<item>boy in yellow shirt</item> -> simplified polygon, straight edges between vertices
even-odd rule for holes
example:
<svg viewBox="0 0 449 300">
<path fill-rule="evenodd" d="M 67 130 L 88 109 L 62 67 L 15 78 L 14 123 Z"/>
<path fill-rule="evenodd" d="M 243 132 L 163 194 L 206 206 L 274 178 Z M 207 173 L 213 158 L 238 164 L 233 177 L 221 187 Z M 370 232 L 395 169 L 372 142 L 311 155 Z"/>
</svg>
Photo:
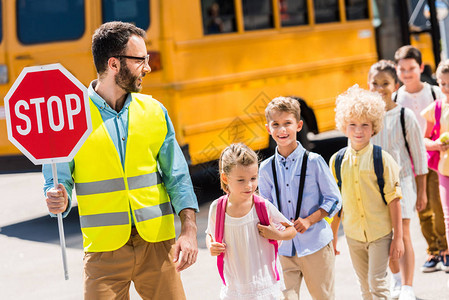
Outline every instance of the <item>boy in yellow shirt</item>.
<svg viewBox="0 0 449 300">
<path fill-rule="evenodd" d="M 344 93 L 338 96 L 336 106 L 336 120 L 337 128 L 343 132 L 350 140 L 350 144 L 342 157 L 339 174 L 336 173 L 335 165 L 337 153 L 332 156 L 330 162 L 331 169 L 336 180 L 340 177 L 340 185 L 343 202 L 341 216 L 353 266 L 359 281 L 363 299 L 390 299 L 390 294 L 387 276 L 387 271 L 389 256 L 393 259 L 398 259 L 404 254 L 404 247 L 402 239 L 402 229 L 400 199 L 402 197 L 399 182 L 399 167 L 391 156 L 386 152 L 380 149 L 384 180 L 383 195 L 378 183 L 374 167 L 373 151 L 375 146 L 370 143 L 371 137 L 379 132 L 381 128 L 385 108 L 385 104 L 379 94 L 367 91 L 355 86 L 350 88 Z M 338 216 L 333 220 L 334 238 L 334 246 L 336 246 L 337 231 L 340 220 Z"/>
</svg>

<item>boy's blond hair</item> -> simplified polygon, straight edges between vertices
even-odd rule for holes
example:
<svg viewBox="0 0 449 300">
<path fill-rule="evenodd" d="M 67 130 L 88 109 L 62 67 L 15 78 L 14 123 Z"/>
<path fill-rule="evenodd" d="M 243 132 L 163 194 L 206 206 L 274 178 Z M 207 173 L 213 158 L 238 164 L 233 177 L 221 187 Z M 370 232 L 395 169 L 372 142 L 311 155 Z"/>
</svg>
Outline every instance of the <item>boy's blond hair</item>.
<svg viewBox="0 0 449 300">
<path fill-rule="evenodd" d="M 268 123 L 271 120 L 270 115 L 273 111 L 281 112 L 285 112 L 293 114 L 295 118 L 298 122 L 300 121 L 300 117 L 301 111 L 300 106 L 298 101 L 290 97 L 284 97 L 280 96 L 282 97 L 277 97 L 270 101 L 265 110 L 265 116 Z"/>
<path fill-rule="evenodd" d="M 447 59 L 445 60 L 440 62 L 437 68 L 436 73 L 437 78 L 441 76 L 443 74 L 448 74 L 449 72 L 449 59 Z"/>
<path fill-rule="evenodd" d="M 367 119 L 372 123 L 373 131 L 373 135 L 377 134 L 382 129 L 384 113 L 385 113 L 385 103 L 382 99 L 381 95 L 377 93 L 368 91 L 357 86 L 359 85 L 354 85 L 345 92 L 338 96 L 336 102 L 336 114 L 335 119 L 337 128 L 341 131 L 345 132 L 347 125 L 350 120 L 358 120 Z"/>
<path fill-rule="evenodd" d="M 221 176 L 222 172 L 228 176 L 233 168 L 238 165 L 249 166 L 254 164 L 258 164 L 258 157 L 256 153 L 250 148 L 246 145 L 242 143 L 236 143 L 230 145 L 223 150 L 220 156 L 219 160 L 219 164 L 220 180 L 221 188 L 224 192 L 228 193 L 230 192 L 228 186 L 223 181 Z"/>
</svg>

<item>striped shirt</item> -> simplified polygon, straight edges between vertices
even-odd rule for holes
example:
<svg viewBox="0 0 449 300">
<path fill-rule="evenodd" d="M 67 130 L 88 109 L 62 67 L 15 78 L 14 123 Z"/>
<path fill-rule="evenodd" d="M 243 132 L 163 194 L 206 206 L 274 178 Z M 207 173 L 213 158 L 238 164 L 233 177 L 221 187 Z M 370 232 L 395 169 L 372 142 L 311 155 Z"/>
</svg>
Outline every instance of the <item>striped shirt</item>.
<svg viewBox="0 0 449 300">
<path fill-rule="evenodd" d="M 386 112 L 383 123 L 383 127 L 381 131 L 371 139 L 372 143 L 379 146 L 390 154 L 400 167 L 400 179 L 409 176 L 413 176 L 412 164 L 405 145 L 400 118 L 401 105 L 399 105 L 394 108 Z M 406 108 L 404 113 L 404 117 L 406 132 L 406 136 L 413 162 L 415 174 L 419 175 L 428 173 L 426 151 L 423 138 L 420 127 L 414 113 L 410 109 Z"/>
</svg>

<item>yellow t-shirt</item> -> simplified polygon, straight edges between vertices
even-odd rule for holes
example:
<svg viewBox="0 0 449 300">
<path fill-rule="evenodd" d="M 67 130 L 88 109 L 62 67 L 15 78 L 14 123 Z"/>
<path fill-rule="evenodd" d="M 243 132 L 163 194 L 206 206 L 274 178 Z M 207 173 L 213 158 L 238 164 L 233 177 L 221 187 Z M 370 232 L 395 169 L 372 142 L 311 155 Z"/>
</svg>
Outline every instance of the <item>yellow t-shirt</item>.
<svg viewBox="0 0 449 300">
<path fill-rule="evenodd" d="M 442 102 L 440 123 L 441 124 L 440 131 L 440 136 L 444 132 L 449 132 L 449 104 Z M 440 160 L 438 166 L 438 170 L 441 175 L 449 176 L 449 151 L 444 152 L 440 152 Z M 435 124 L 435 107 L 436 105 L 434 101 L 422 111 L 421 114 L 426 120 Z"/>
<path fill-rule="evenodd" d="M 342 161 L 341 170 L 342 185 L 341 190 L 343 207 L 342 220 L 345 234 L 352 239 L 363 242 L 369 242 L 374 241 L 388 234 L 392 231 L 392 224 L 389 209 L 382 199 L 374 170 L 373 157 L 373 146 L 371 143 L 360 151 L 356 151 L 349 146 Z M 401 188 L 399 182 L 399 167 L 392 157 L 387 152 L 382 150 L 382 156 L 385 186 L 384 187 L 385 199 L 388 203 L 397 198 L 402 198 Z M 331 171 L 336 179 L 334 164 L 335 164 L 336 153 L 330 159 Z"/>
</svg>

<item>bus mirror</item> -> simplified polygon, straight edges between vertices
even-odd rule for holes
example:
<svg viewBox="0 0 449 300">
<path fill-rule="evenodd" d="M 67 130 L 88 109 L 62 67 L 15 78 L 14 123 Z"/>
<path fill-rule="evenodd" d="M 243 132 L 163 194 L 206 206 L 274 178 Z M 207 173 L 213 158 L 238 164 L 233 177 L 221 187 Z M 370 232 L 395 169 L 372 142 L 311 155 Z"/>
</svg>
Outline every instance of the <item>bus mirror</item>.
<svg viewBox="0 0 449 300">
<path fill-rule="evenodd" d="M 0 84 L 4 84 L 8 82 L 8 70 L 6 65 L 0 64 Z"/>
</svg>

